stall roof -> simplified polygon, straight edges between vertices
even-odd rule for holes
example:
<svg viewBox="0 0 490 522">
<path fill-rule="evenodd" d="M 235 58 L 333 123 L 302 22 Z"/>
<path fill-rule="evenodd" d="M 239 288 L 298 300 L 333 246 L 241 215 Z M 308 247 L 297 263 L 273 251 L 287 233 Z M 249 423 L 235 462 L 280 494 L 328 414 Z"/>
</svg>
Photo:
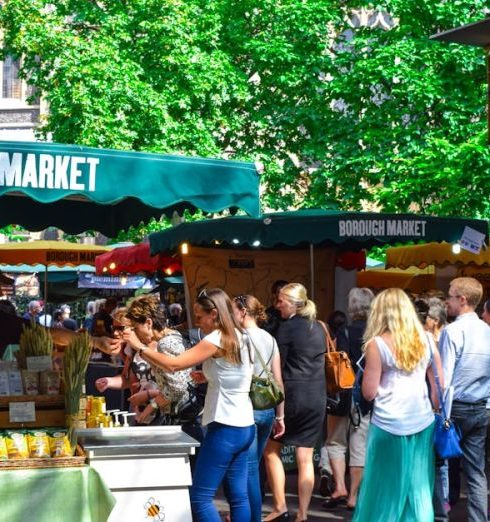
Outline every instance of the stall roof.
<svg viewBox="0 0 490 522">
<path fill-rule="evenodd" d="M 490 45 L 490 17 L 483 20 L 468 24 L 442 32 L 435 34 L 430 37 L 431 39 L 455 43 L 485 47 Z"/>
<path fill-rule="evenodd" d="M 443 241 L 457 241 L 462 235 L 466 225 L 488 236 L 488 221 L 457 218 L 428 216 L 412 214 L 396 214 L 329 211 L 321 210 L 303 210 L 265 214 L 259 219 L 243 216 L 239 216 L 193 222 L 183 223 L 171 229 L 149 235 L 152 255 L 162 252 L 173 252 L 184 242 L 197 246 L 211 246 L 251 248 L 299 247 L 311 244 L 330 246 L 341 245 L 347 249 L 358 249 L 398 242 Z"/>
<path fill-rule="evenodd" d="M 431 265 L 442 267 L 450 265 L 471 265 L 481 267 L 490 267 L 490 250 L 486 249 L 482 250 L 478 255 L 462 249 L 457 255 L 453 252 L 451 244 L 444 242 L 442 243 L 430 243 L 419 245 L 412 245 L 388 248 L 386 252 L 386 268 L 399 268 L 404 269 L 412 267 L 424 268 Z"/>
<path fill-rule="evenodd" d="M 50 226 L 56 226 L 71 234 L 90 229 L 97 230 L 112 238 L 120 230 L 147 220 L 153 217 L 158 218 L 164 213 L 170 217 L 174 211 L 180 214 L 186 209 L 192 210 L 199 209 L 211 213 L 240 209 L 252 216 L 259 216 L 259 178 L 254 164 L 245 162 L 122 151 L 40 142 L 0 142 L 0 227 L 13 223 L 19 224 L 31 230 L 40 230 Z"/>
</svg>

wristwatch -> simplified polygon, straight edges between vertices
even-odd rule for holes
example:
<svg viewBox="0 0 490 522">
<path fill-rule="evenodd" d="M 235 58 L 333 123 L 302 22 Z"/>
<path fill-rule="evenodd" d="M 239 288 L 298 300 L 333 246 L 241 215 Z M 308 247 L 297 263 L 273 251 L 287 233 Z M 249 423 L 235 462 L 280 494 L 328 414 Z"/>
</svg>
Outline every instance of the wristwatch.
<svg viewBox="0 0 490 522">
<path fill-rule="evenodd" d="M 159 408 L 159 406 L 155 399 L 151 399 L 149 402 L 149 403 L 154 410 L 160 409 Z"/>
</svg>

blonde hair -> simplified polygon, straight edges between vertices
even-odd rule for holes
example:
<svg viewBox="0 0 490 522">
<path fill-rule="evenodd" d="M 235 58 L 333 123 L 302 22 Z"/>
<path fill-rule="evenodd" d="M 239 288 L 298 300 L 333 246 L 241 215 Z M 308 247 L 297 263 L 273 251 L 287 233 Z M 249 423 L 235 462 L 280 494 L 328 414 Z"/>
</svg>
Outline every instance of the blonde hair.
<svg viewBox="0 0 490 522">
<path fill-rule="evenodd" d="M 290 303 L 295 306 L 297 315 L 304 317 L 311 321 L 316 320 L 316 306 L 314 302 L 308 299 L 305 287 L 299 283 L 290 283 L 281 288 L 280 293 Z"/>
<path fill-rule="evenodd" d="M 426 354 L 426 335 L 412 302 L 403 290 L 396 288 L 389 288 L 377 295 L 373 301 L 364 336 L 365 343 L 384 333 L 388 332 L 392 335 L 393 354 L 398 368 L 407 372 L 412 372 L 422 360 Z"/>
<path fill-rule="evenodd" d="M 224 359 L 233 364 L 242 364 L 240 348 L 240 342 L 237 335 L 236 330 L 242 331 L 242 329 L 235 319 L 233 312 L 232 303 L 228 295 L 222 290 L 217 288 L 207 290 L 205 289 L 200 292 L 195 302 L 207 313 L 211 313 L 214 308 L 217 311 L 216 326 L 221 332 L 221 348 Z"/>
<path fill-rule="evenodd" d="M 475 308 L 477 307 L 481 300 L 483 295 L 483 288 L 480 282 L 474 278 L 470 277 L 458 277 L 460 278 L 453 279 L 450 283 L 450 288 L 453 288 L 457 294 L 465 297 L 467 302 L 470 307 Z"/>
</svg>

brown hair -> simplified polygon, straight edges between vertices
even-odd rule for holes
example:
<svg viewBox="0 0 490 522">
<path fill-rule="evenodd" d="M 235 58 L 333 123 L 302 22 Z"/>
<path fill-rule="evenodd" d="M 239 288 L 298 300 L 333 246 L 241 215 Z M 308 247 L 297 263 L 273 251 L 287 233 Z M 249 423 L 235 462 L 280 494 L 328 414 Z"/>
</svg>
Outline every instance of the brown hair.
<svg viewBox="0 0 490 522">
<path fill-rule="evenodd" d="M 153 323 L 153 329 L 159 332 L 164 331 L 166 324 L 166 318 L 165 313 L 160 305 L 158 297 L 154 295 L 144 295 L 134 298 L 131 302 L 127 310 L 126 316 L 132 321 L 139 323 L 144 323 L 149 317 Z"/>
<path fill-rule="evenodd" d="M 224 354 L 224 358 L 231 363 L 238 364 L 242 363 L 240 351 L 240 343 L 235 329 L 241 330 L 234 317 L 232 307 L 232 303 L 228 295 L 222 290 L 218 288 L 214 288 L 208 290 L 204 289 L 198 295 L 196 302 L 206 313 L 211 313 L 214 308 L 217 313 L 216 324 L 221 333 L 221 349 Z"/>
<path fill-rule="evenodd" d="M 469 306 L 473 308 L 477 307 L 481 300 L 483 295 L 483 288 L 480 282 L 474 278 L 468 277 L 460 277 L 453 279 L 450 283 L 450 288 L 453 288 L 457 294 L 465 297 Z"/>
<path fill-rule="evenodd" d="M 240 310 L 246 310 L 246 313 L 252 318 L 260 325 L 265 323 L 267 320 L 267 315 L 265 311 L 265 308 L 259 300 L 254 296 L 245 294 L 234 297 L 234 302 Z"/>
<path fill-rule="evenodd" d="M 114 321 L 122 324 L 130 319 L 127 316 L 128 309 L 125 307 L 120 307 L 113 311 L 112 316 Z"/>
</svg>

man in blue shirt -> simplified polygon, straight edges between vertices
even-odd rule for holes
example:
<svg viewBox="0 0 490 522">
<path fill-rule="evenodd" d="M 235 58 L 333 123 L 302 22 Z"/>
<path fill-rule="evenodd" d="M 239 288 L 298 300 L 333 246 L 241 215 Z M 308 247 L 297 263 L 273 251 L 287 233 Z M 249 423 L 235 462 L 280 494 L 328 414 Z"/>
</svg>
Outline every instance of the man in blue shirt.
<svg viewBox="0 0 490 522">
<path fill-rule="evenodd" d="M 482 285 L 475 278 L 461 277 L 451 281 L 446 301 L 448 314 L 457 319 L 445 328 L 441 335 L 439 346 L 443 366 L 445 387 L 454 386 L 454 397 L 451 418 L 462 434 L 461 445 L 463 452 L 463 469 L 466 476 L 468 493 L 468 522 L 481 522 L 487 520 L 487 481 L 485 473 L 485 441 L 487 428 L 486 401 L 490 394 L 490 327 L 479 319 L 475 311 L 483 295 Z"/>
</svg>

